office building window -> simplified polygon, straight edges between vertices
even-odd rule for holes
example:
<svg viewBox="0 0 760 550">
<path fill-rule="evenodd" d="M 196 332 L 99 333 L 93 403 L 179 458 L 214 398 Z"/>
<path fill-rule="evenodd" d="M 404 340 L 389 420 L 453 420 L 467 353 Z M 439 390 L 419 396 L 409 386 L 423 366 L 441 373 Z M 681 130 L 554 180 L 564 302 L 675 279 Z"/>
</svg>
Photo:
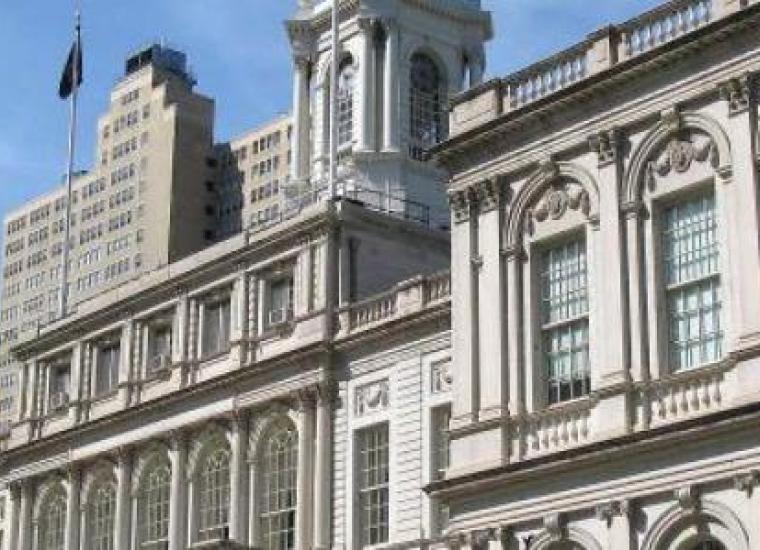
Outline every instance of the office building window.
<svg viewBox="0 0 760 550">
<path fill-rule="evenodd" d="M 119 368 L 120 364 L 121 347 L 119 341 L 109 341 L 101 344 L 97 346 L 96 367 L 96 395 L 104 395 L 110 393 L 116 390 L 118 383 Z"/>
<path fill-rule="evenodd" d="M 104 483 L 94 489 L 92 494 L 89 512 L 90 516 L 90 548 L 93 550 L 114 550 L 115 544 L 115 529 L 116 495 L 115 483 Z"/>
<path fill-rule="evenodd" d="M 290 550 L 295 548 L 296 507 L 297 495 L 296 491 L 298 439 L 297 432 L 290 426 L 276 428 L 272 433 L 265 446 L 262 464 L 263 468 L 262 475 L 263 491 L 260 521 L 263 535 L 264 547 L 268 550 Z"/>
<path fill-rule="evenodd" d="M 228 532 L 229 520 L 230 490 L 230 454 L 228 449 L 222 448 L 213 451 L 208 455 L 202 465 L 199 477 L 199 537 L 200 541 L 226 538 Z"/>
<path fill-rule="evenodd" d="M 670 368 L 674 371 L 687 370 L 722 358 L 721 289 L 718 260 L 719 256 L 715 204 L 714 197 L 710 195 L 679 203 L 664 211 L 662 234 L 664 277 L 668 316 L 669 354 Z"/>
<path fill-rule="evenodd" d="M 388 542 L 389 538 L 389 491 L 390 483 L 389 460 L 389 436 L 387 423 L 360 430 L 358 437 L 359 461 L 358 486 L 361 545 L 365 546 Z"/>
<path fill-rule="evenodd" d="M 579 239 L 548 250 L 544 253 L 541 277 L 541 325 L 548 403 L 553 404 L 577 398 L 586 395 L 590 389 L 588 295 L 586 246 L 584 240 Z"/>
<path fill-rule="evenodd" d="M 203 316 L 203 340 L 202 351 L 204 356 L 212 355 L 225 352 L 229 350 L 230 342 L 230 337 L 231 305 L 229 295 L 221 299 L 205 303 L 204 305 Z"/>
</svg>

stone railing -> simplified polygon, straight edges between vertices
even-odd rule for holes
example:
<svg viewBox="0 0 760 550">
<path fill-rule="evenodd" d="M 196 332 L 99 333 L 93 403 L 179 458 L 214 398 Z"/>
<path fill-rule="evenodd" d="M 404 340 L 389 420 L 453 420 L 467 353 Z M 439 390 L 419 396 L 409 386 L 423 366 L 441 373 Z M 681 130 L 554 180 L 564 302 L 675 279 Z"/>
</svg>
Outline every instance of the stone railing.
<svg viewBox="0 0 760 550">
<path fill-rule="evenodd" d="M 591 411 L 593 404 L 590 400 L 582 400 L 559 407 L 541 411 L 528 415 L 521 420 L 518 432 L 519 446 L 523 458 L 527 458 L 548 453 L 556 452 L 587 443 L 591 440 L 592 436 L 590 422 Z"/>
<path fill-rule="evenodd" d="M 680 0 L 675 2 L 671 2 L 653 10 L 624 24 L 620 28 L 622 40 L 624 57 L 631 57 L 655 48 L 705 25 L 714 19 L 714 13 L 713 0 Z"/>
<path fill-rule="evenodd" d="M 722 364 L 689 372 L 679 373 L 644 386 L 640 388 L 635 411 L 635 429 L 645 429 L 671 423 L 691 417 L 713 412 L 723 408 L 726 401 L 726 373 L 729 367 Z"/>
<path fill-rule="evenodd" d="M 355 329 L 376 323 L 392 317 L 396 311 L 396 299 L 397 297 L 395 293 L 387 293 L 358 303 L 349 307 L 350 328 Z"/>
<path fill-rule="evenodd" d="M 504 81 L 504 92 L 507 96 L 507 102 L 508 108 L 513 109 L 540 99 L 584 79 L 588 73 L 588 53 L 589 49 L 587 43 L 583 43 L 507 77 Z"/>
<path fill-rule="evenodd" d="M 445 271 L 430 276 L 425 279 L 424 294 L 424 299 L 426 303 L 436 302 L 442 299 L 449 299 L 451 295 L 451 276 L 450 271 Z"/>
<path fill-rule="evenodd" d="M 338 314 L 339 328 L 339 337 L 367 330 L 380 324 L 414 314 L 448 301 L 451 294 L 450 272 L 446 271 L 427 276 L 414 278 L 394 286 L 391 290 L 364 300 L 348 305 L 340 310 Z"/>
<path fill-rule="evenodd" d="M 591 34 L 584 40 L 567 49 L 501 79 L 495 79 L 461 94 L 452 100 L 450 130 L 452 137 L 477 127 L 506 113 L 520 109 L 588 79 L 642 54 L 656 49 L 739 11 L 750 9 L 760 0 L 671 0 L 656 8 L 621 24 L 603 28 Z"/>
</svg>

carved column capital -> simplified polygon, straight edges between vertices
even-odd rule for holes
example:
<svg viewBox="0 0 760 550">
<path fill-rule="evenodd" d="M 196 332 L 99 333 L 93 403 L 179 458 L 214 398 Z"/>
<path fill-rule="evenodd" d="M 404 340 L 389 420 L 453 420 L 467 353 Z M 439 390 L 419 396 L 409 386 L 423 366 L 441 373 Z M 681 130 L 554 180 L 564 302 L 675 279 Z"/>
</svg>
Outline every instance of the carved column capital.
<svg viewBox="0 0 760 550">
<path fill-rule="evenodd" d="M 468 188 L 449 192 L 448 197 L 451 208 L 454 214 L 455 222 L 460 223 L 468 221 L 471 217 L 472 211 L 478 203 L 478 195 L 476 191 L 472 186 Z"/>
<path fill-rule="evenodd" d="M 618 516 L 627 516 L 631 513 L 632 503 L 628 500 L 622 500 L 620 501 L 611 501 L 602 503 L 596 506 L 595 512 L 597 519 L 605 523 L 608 528 L 611 527 L 614 518 Z"/>
<path fill-rule="evenodd" d="M 306 412 L 315 409 L 317 402 L 319 393 L 316 387 L 309 387 L 301 389 L 295 391 L 293 396 L 294 398 L 296 407 L 299 412 Z"/>
<path fill-rule="evenodd" d="M 505 187 L 506 180 L 503 176 L 498 175 L 487 178 L 475 185 L 475 189 L 477 205 L 481 213 L 487 212 L 499 207 L 507 199 L 507 191 Z"/>
<path fill-rule="evenodd" d="M 604 130 L 589 137 L 589 148 L 598 155 L 598 164 L 600 168 L 613 164 L 617 159 L 619 152 L 622 134 L 618 128 L 613 128 L 608 130 Z"/>
<path fill-rule="evenodd" d="M 674 490 L 674 495 L 682 509 L 689 511 L 698 509 L 700 505 L 700 496 L 697 487 L 693 485 L 688 485 Z"/>
<path fill-rule="evenodd" d="M 754 75 L 748 73 L 738 77 L 730 79 L 718 85 L 719 92 L 722 99 L 728 103 L 729 112 L 729 116 L 733 116 L 747 111 L 750 105 L 752 97 L 752 88 L 754 79 Z"/>
<path fill-rule="evenodd" d="M 543 520 L 544 528 L 553 541 L 561 540 L 563 536 L 566 524 L 566 519 L 563 513 L 555 513 L 544 516 Z"/>
<path fill-rule="evenodd" d="M 734 485 L 735 489 L 746 494 L 748 498 L 751 497 L 756 487 L 760 485 L 760 470 L 754 470 L 734 476 Z"/>
</svg>

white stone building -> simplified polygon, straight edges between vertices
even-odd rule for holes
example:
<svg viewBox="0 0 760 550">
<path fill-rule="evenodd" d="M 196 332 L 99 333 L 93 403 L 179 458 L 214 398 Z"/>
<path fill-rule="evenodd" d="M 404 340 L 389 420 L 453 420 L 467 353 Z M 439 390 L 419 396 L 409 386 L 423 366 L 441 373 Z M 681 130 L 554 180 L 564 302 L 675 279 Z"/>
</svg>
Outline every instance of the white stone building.
<svg viewBox="0 0 760 550">
<path fill-rule="evenodd" d="M 100 550 L 214 548 L 299 548 L 418 547 L 444 531 L 445 510 L 421 490 L 442 475 L 447 465 L 446 427 L 451 404 L 449 274 L 450 239 L 442 172 L 425 162 L 426 151 L 447 136 L 446 100 L 482 78 L 482 43 L 491 36 L 490 17 L 475 0 L 341 1 L 340 184 L 335 201 L 325 196 L 326 72 L 329 66 L 329 2 L 302 2 L 288 27 L 295 51 L 292 188 L 279 223 L 243 233 L 84 301 L 65 318 L 46 326 L 35 339 L 15 345 L 13 352 L 22 364 L 18 412 L 2 453 L 0 484 L 7 489 L 9 518 L 6 539 L 11 550 Z"/>
<path fill-rule="evenodd" d="M 452 311 L 454 399 L 450 429 L 451 465 L 444 479 L 428 485 L 427 494 L 450 506 L 449 547 L 530 549 L 742 550 L 760 548 L 760 272 L 758 200 L 758 71 L 760 67 L 760 3 L 729 0 L 674 1 L 623 24 L 601 30 L 569 49 L 506 78 L 492 81 L 457 98 L 453 107 L 452 137 L 436 154 L 452 173 Z"/>
</svg>

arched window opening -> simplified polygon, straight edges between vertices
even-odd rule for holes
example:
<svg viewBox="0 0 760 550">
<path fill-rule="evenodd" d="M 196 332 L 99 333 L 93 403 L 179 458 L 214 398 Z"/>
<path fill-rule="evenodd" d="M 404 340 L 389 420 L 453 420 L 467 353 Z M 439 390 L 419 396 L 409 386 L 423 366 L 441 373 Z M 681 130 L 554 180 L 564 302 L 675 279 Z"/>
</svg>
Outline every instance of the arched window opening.
<svg viewBox="0 0 760 550">
<path fill-rule="evenodd" d="M 113 550 L 115 543 L 115 523 L 116 501 L 116 490 L 113 483 L 103 483 L 95 489 L 91 497 L 90 510 L 90 548 L 93 550 Z"/>
<path fill-rule="evenodd" d="M 199 537 L 201 541 L 208 540 L 221 539 L 227 536 L 229 525 L 230 485 L 230 452 L 226 449 L 217 449 L 207 456 L 200 471 L 199 478 Z"/>
<path fill-rule="evenodd" d="M 40 519 L 40 528 L 41 530 L 39 539 L 43 550 L 64 550 L 65 546 L 65 531 L 67 504 L 66 495 L 59 491 L 49 497 L 42 511 Z"/>
<path fill-rule="evenodd" d="M 296 521 L 298 440 L 296 430 L 284 426 L 274 431 L 266 442 L 263 450 L 262 477 L 263 488 L 260 521 L 262 528 L 264 547 L 268 550 L 290 550 L 295 548 L 295 533 Z"/>
<path fill-rule="evenodd" d="M 140 506 L 141 516 L 140 520 L 141 530 L 141 541 L 143 545 L 154 544 L 168 541 L 170 504 L 171 480 L 170 467 L 165 464 L 159 464 L 146 474 L 140 492 Z"/>
<path fill-rule="evenodd" d="M 548 550 L 585 550 L 584 547 L 577 543 L 570 541 L 562 541 L 560 542 L 555 542 L 551 544 L 548 548 Z"/>
<path fill-rule="evenodd" d="M 417 52 L 411 59 L 410 86 L 410 156 L 416 160 L 425 160 L 427 150 L 445 139 L 445 131 L 443 113 L 444 94 L 442 77 L 437 65 L 429 56 Z"/>
<path fill-rule="evenodd" d="M 339 147 L 350 145 L 353 141 L 354 109 L 355 71 L 352 57 L 348 56 L 341 63 L 339 67 L 338 78 L 338 97 L 337 105 L 338 143 Z"/>
</svg>

